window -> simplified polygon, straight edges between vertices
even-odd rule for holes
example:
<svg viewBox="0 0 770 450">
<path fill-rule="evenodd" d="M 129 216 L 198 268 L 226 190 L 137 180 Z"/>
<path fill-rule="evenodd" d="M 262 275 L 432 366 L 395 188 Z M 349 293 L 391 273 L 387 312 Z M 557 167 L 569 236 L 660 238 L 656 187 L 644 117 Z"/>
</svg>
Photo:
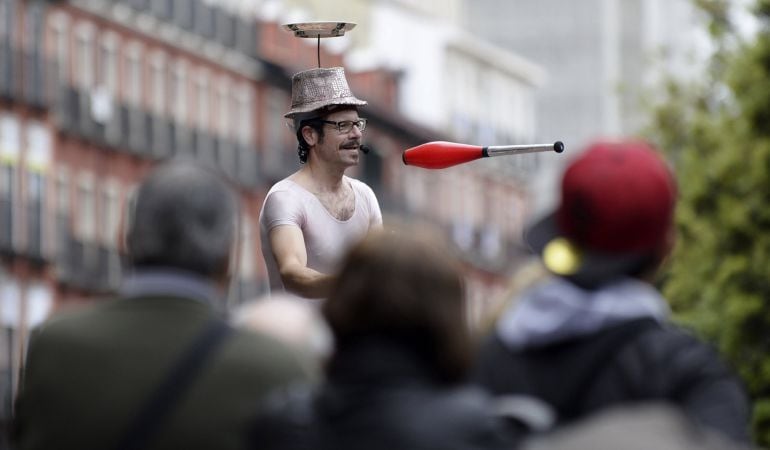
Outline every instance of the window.
<svg viewBox="0 0 770 450">
<path fill-rule="evenodd" d="M 43 3 L 39 2 L 29 2 L 27 5 L 27 19 L 25 23 L 25 62 L 24 89 L 27 99 L 36 105 L 43 106 L 44 95 L 46 88 L 43 73 L 45 63 L 43 59 L 44 16 Z"/>
<path fill-rule="evenodd" d="M 97 81 L 99 86 L 103 87 L 112 98 L 117 98 L 119 82 L 118 79 L 118 63 L 117 58 L 118 36 L 113 32 L 107 32 L 101 40 L 99 47 L 99 69 L 97 75 Z"/>
<path fill-rule="evenodd" d="M 166 111 L 166 55 L 160 51 L 157 51 L 153 53 L 151 60 L 151 80 L 152 84 L 151 91 L 152 95 L 151 102 L 151 111 L 160 116 L 164 116 Z"/>
<path fill-rule="evenodd" d="M 46 126 L 39 122 L 32 122 L 27 125 L 27 144 L 25 164 L 26 188 L 27 249 L 32 255 L 43 256 L 47 248 L 44 225 L 49 222 L 46 217 L 46 179 L 51 160 L 51 139 L 50 132 Z"/>
<path fill-rule="evenodd" d="M 7 114 L 0 115 L 0 162 L 3 164 L 9 164 L 14 165 L 18 163 L 21 145 L 20 132 L 20 125 L 17 117 Z"/>
<path fill-rule="evenodd" d="M 94 26 L 88 23 L 81 22 L 77 25 L 75 34 L 76 38 L 75 58 L 76 64 L 75 68 L 76 72 L 75 77 L 78 86 L 84 90 L 91 90 L 95 83 L 94 77 L 95 73 L 94 66 L 94 50 L 93 46 L 94 38 Z"/>
<path fill-rule="evenodd" d="M 12 274 L 5 274 L 2 278 L 2 283 L 0 283 L 0 323 L 7 329 L 19 329 L 21 323 L 20 319 L 21 313 L 21 291 L 19 281 Z M 12 365 L 16 364 L 13 361 Z M 14 351 L 11 353 L 17 353 Z M 14 360 L 16 359 L 14 354 Z"/>
<path fill-rule="evenodd" d="M 66 166 L 57 166 L 55 186 L 55 193 L 56 203 L 55 207 L 56 215 L 56 237 L 55 241 L 57 246 L 58 254 L 63 255 L 66 250 L 70 237 L 70 194 L 69 171 Z"/>
<path fill-rule="evenodd" d="M 117 238 L 124 242 L 126 234 L 130 231 L 130 228 L 133 220 L 138 184 L 132 184 L 127 186 L 126 185 L 125 195 L 125 200 L 122 204 L 123 233 Z"/>
<path fill-rule="evenodd" d="M 99 249 L 99 269 L 101 277 L 99 281 L 108 289 L 115 289 L 119 285 L 121 274 L 121 266 L 118 248 L 122 208 L 120 202 L 119 185 L 116 179 L 107 179 L 102 185 L 100 202 L 102 218 L 100 240 L 102 244 Z"/>
<path fill-rule="evenodd" d="M 125 69 L 126 78 L 124 95 L 127 102 L 134 106 L 141 107 L 142 91 L 142 61 L 141 59 L 142 49 L 140 44 L 136 42 L 131 42 L 127 47 L 125 55 L 126 61 L 126 65 Z"/>
<path fill-rule="evenodd" d="M 17 166 L 19 159 L 21 145 L 20 126 L 17 118 L 10 115 L 1 115 L 0 120 L 0 247 L 7 249 L 16 248 L 18 240 L 18 224 L 19 216 L 16 212 L 18 208 L 17 204 L 18 176 Z"/>
<path fill-rule="evenodd" d="M 256 24 L 254 20 L 248 17 L 240 16 L 237 18 L 236 29 L 236 45 L 240 52 L 250 56 L 254 56 L 256 51 L 257 37 Z"/>
<path fill-rule="evenodd" d="M 261 165 L 266 172 L 273 173 L 280 173 L 285 171 L 282 167 L 284 159 L 292 158 L 292 165 L 296 163 L 296 153 L 288 151 L 290 147 L 286 148 L 284 139 L 292 139 L 294 148 L 296 143 L 293 130 L 290 126 L 286 126 L 292 122 L 282 117 L 290 101 L 288 97 L 283 91 L 276 89 L 272 89 L 266 92 L 267 114 L 266 118 L 268 133 L 263 133 L 262 139 Z M 236 102 L 237 98 L 234 97 L 234 102 Z"/>
<path fill-rule="evenodd" d="M 118 247 L 121 215 L 121 207 L 120 202 L 118 181 L 111 179 L 104 182 L 101 194 L 101 200 L 102 214 L 101 229 L 102 231 L 101 240 L 105 247 L 111 250 L 117 250 Z"/>
<path fill-rule="evenodd" d="M 9 399 L 14 397 L 19 382 L 20 370 L 19 364 L 23 359 L 21 354 L 23 345 L 20 341 L 23 339 L 21 322 L 22 306 L 21 291 L 19 281 L 11 274 L 3 274 L 2 281 L 0 285 L 0 323 L 2 327 L 2 334 L 5 339 L 2 343 L 6 345 L 3 349 L 2 356 L 3 375 L 0 387 L 5 398 Z M 5 410 L 1 414 L 10 420 L 12 408 L 9 403 L 3 402 L 2 406 Z"/>
<path fill-rule="evenodd" d="M 218 42 L 227 47 L 231 47 L 234 46 L 236 38 L 236 17 L 224 9 L 221 7 L 216 8 L 215 19 L 215 35 Z"/>
<path fill-rule="evenodd" d="M 69 20 L 67 16 L 60 12 L 56 12 L 51 15 L 49 26 L 51 31 L 55 55 L 55 60 L 58 85 L 63 86 L 69 84 Z"/>
<path fill-rule="evenodd" d="M 193 24 L 193 9 L 192 0 L 173 0 L 174 3 L 172 8 L 175 23 L 182 28 L 189 30 Z"/>
<path fill-rule="evenodd" d="M 234 134 L 231 112 L 232 110 L 230 100 L 231 83 L 229 79 L 225 77 L 221 77 L 217 85 L 216 94 L 216 130 L 220 137 L 217 149 L 217 156 L 219 165 L 228 175 L 233 176 L 237 173 L 237 166 L 235 149 L 233 146 L 233 138 Z"/>
<path fill-rule="evenodd" d="M 235 284 L 230 290 L 230 301 L 241 302 L 255 297 L 258 293 L 258 287 L 256 281 L 254 259 L 255 252 L 254 247 L 253 224 L 250 217 L 245 213 L 241 215 L 239 239 L 238 247 L 239 251 L 234 253 L 233 258 L 237 258 L 233 263 L 237 263 L 237 276 L 233 277 Z"/>
<path fill-rule="evenodd" d="M 253 225 L 250 217 L 246 214 L 242 214 L 240 232 L 240 254 L 238 272 L 241 279 L 247 280 L 253 278 L 255 273 L 254 264 L 254 243 L 255 245 Z"/>
<path fill-rule="evenodd" d="M 172 18 L 173 14 L 174 0 L 152 0 L 151 8 L 154 15 L 163 20 L 167 20 Z"/>
<path fill-rule="evenodd" d="M 37 54 L 42 52 L 43 48 L 43 31 L 44 13 L 43 4 L 39 2 L 31 2 L 27 4 L 27 17 L 25 23 L 25 34 L 24 32 L 25 47 L 29 52 Z M 2 38 L 2 33 L 0 30 L 0 38 Z M 2 8 L 0 5 L 0 11 Z"/>
<path fill-rule="evenodd" d="M 93 242 L 96 238 L 96 202 L 94 192 L 94 179 L 92 174 L 84 172 L 80 174 L 77 190 L 77 216 L 78 221 L 76 231 L 77 238 L 83 242 Z"/>
<path fill-rule="evenodd" d="M 48 128 L 42 122 L 32 121 L 27 126 L 27 144 L 26 162 L 27 170 L 42 173 L 47 173 L 50 167 L 51 161 L 51 151 L 52 147 L 51 134 Z"/>
<path fill-rule="evenodd" d="M 0 0 L 0 91 L 5 95 L 11 95 L 15 94 L 16 75 L 19 71 L 14 66 L 15 60 L 14 53 L 16 49 L 16 26 L 15 13 L 16 0 Z"/>
<path fill-rule="evenodd" d="M 210 105 L 209 97 L 210 93 L 209 88 L 209 74 L 202 68 L 198 73 L 195 81 L 196 97 L 196 126 L 202 131 L 207 131 L 209 128 L 209 121 Z"/>
<path fill-rule="evenodd" d="M 193 0 L 194 6 L 194 27 L 196 32 L 202 36 L 209 38 L 213 37 L 214 29 L 214 15 L 212 7 L 213 0 Z"/>
<path fill-rule="evenodd" d="M 14 26 L 13 26 L 15 21 L 13 19 L 15 14 L 14 7 L 15 2 L 11 0 L 0 0 L 0 22 L 2 25 L 0 28 L 0 40 L 6 40 L 10 38 L 12 39 Z"/>
<path fill-rule="evenodd" d="M 243 83 L 238 86 L 237 93 L 237 123 L 238 139 L 242 144 L 249 145 L 254 144 L 253 140 L 254 136 L 253 129 L 255 123 L 253 115 L 254 94 L 252 88 L 247 83 Z"/>
<path fill-rule="evenodd" d="M 229 98 L 230 84 L 229 80 L 225 77 L 221 77 L 217 83 L 216 94 L 216 130 L 221 137 L 225 138 L 229 138 L 231 134 L 231 127 Z"/>
<path fill-rule="evenodd" d="M 172 109 L 172 114 L 175 121 L 181 125 L 186 125 L 187 121 L 188 105 L 187 101 L 188 97 L 187 92 L 187 63 L 183 60 L 177 60 L 174 64 L 172 71 L 171 84 L 169 91 L 170 95 L 169 103 Z"/>
</svg>

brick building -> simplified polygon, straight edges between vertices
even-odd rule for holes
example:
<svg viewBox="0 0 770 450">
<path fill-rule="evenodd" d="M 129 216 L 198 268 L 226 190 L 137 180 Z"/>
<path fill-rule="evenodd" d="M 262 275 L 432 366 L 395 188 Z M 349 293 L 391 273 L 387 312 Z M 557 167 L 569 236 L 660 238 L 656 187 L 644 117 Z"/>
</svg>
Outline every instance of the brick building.
<svg viewBox="0 0 770 450">
<path fill-rule="evenodd" d="M 0 0 L 0 331 L 0 419 L 8 417 L 29 330 L 53 312 L 110 294 L 121 280 L 120 228 L 130 195 L 140 177 L 159 160 L 183 154 L 217 166 L 238 187 L 243 205 L 240 253 L 230 299 L 233 303 L 256 296 L 266 290 L 266 275 L 259 247 L 258 215 L 265 194 L 272 183 L 297 169 L 296 141 L 283 116 L 290 102 L 291 74 L 316 65 L 316 43 L 295 38 L 274 23 L 261 21 L 257 16 L 223 8 L 204 0 L 74 0 L 70 1 Z M 525 193 L 504 177 L 456 168 L 434 173 L 402 166 L 401 150 L 445 136 L 404 119 L 398 108 L 399 71 L 379 69 L 347 74 L 354 92 L 371 103 L 361 113 L 371 121 L 364 140 L 373 149 L 350 175 L 364 179 L 377 193 L 385 214 L 408 215 L 440 223 L 464 252 L 472 291 L 478 301 L 502 284 L 511 260 L 521 254 L 516 238 L 522 218 L 510 209 L 511 201 L 526 207 Z M 321 59 L 325 68 L 344 64 L 341 54 L 323 51 Z"/>
</svg>

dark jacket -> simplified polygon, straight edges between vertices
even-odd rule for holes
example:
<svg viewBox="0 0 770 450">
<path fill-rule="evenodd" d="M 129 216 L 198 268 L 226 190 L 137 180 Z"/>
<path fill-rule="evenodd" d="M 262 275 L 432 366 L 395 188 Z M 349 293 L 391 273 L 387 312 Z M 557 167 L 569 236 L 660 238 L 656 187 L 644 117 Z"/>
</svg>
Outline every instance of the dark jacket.
<svg viewBox="0 0 770 450">
<path fill-rule="evenodd" d="M 33 334 L 31 341 L 17 409 L 18 443 L 19 450 L 48 449 L 115 449 L 130 423 L 175 362 L 205 326 L 217 317 L 212 299 L 200 294 L 204 284 L 188 277 L 175 275 L 164 279 L 163 285 L 180 287 L 175 295 L 170 291 L 139 289 L 141 295 L 105 302 L 94 307 L 52 319 Z M 241 331 L 233 330 L 210 356 L 176 406 L 163 421 L 157 434 L 149 439 L 148 449 L 245 449 L 248 427 L 257 410 L 256 404 L 273 389 L 294 380 L 306 380 L 310 374 L 288 348 L 269 338 Z"/>
<path fill-rule="evenodd" d="M 613 292 L 608 290 L 606 298 L 585 291 L 586 298 L 580 298 L 576 308 L 560 306 L 557 297 L 570 294 L 572 287 L 556 284 L 542 290 L 552 289 L 546 294 L 541 291 L 528 292 L 515 308 L 521 308 L 501 320 L 495 333 L 488 338 L 482 347 L 474 376 L 475 381 L 495 394 L 525 394 L 537 397 L 552 405 L 557 411 L 562 424 L 612 406 L 624 403 L 662 400 L 677 405 L 694 421 L 719 431 L 740 442 L 748 442 L 749 403 L 742 385 L 713 349 L 688 333 L 668 323 L 656 312 L 653 292 L 632 283 Z M 634 308 L 623 306 L 623 311 L 607 315 L 608 305 L 614 301 L 637 302 L 635 295 L 650 296 L 651 303 L 640 300 L 637 310 L 651 312 L 647 314 L 633 314 Z M 552 316 L 559 316 L 560 320 L 549 323 L 536 318 L 549 308 Z M 521 332 L 525 320 L 541 321 L 541 325 L 531 324 L 532 333 Z M 621 291 L 631 298 L 611 298 Z M 550 341 L 548 331 L 542 332 L 549 326 L 553 326 Z M 509 327 L 518 324 L 515 331 Z"/>
<path fill-rule="evenodd" d="M 272 409 L 255 429 L 255 448 L 286 449 L 359 450 L 456 450 L 514 448 L 514 437 L 495 416 L 490 398 L 479 389 L 465 385 L 446 386 L 435 380 L 429 366 L 409 348 L 380 339 L 367 338 L 351 346 L 347 346 L 333 358 L 328 373 L 327 383 L 308 401 L 295 401 L 290 409 L 294 415 L 293 430 L 287 431 L 286 407 Z M 275 411 L 279 411 L 280 419 L 275 420 Z M 297 439 L 298 434 L 305 436 L 304 441 Z M 268 435 L 274 436 L 269 441 L 265 440 Z"/>
</svg>

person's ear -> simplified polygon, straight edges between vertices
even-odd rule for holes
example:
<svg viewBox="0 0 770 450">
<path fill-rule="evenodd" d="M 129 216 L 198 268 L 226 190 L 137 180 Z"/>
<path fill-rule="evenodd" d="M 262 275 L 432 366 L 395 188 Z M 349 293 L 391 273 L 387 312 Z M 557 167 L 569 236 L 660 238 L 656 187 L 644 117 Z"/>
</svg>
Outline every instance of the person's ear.
<svg viewBox="0 0 770 450">
<path fill-rule="evenodd" d="M 301 132 L 304 139 L 308 146 L 313 146 L 317 144 L 318 138 L 318 132 L 311 127 L 306 125 L 302 128 Z"/>
</svg>

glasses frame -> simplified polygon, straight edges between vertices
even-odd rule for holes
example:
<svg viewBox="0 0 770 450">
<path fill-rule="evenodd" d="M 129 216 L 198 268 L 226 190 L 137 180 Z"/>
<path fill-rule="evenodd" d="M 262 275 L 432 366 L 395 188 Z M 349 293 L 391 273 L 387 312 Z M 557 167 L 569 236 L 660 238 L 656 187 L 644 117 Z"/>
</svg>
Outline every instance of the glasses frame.
<svg viewBox="0 0 770 450">
<path fill-rule="evenodd" d="M 368 119 L 364 118 L 360 118 L 354 121 L 352 120 L 335 121 L 323 120 L 318 121 L 325 124 L 333 125 L 337 130 L 341 134 L 346 134 L 351 132 L 354 126 L 360 130 L 358 131 L 364 132 L 367 126 Z"/>
</svg>

